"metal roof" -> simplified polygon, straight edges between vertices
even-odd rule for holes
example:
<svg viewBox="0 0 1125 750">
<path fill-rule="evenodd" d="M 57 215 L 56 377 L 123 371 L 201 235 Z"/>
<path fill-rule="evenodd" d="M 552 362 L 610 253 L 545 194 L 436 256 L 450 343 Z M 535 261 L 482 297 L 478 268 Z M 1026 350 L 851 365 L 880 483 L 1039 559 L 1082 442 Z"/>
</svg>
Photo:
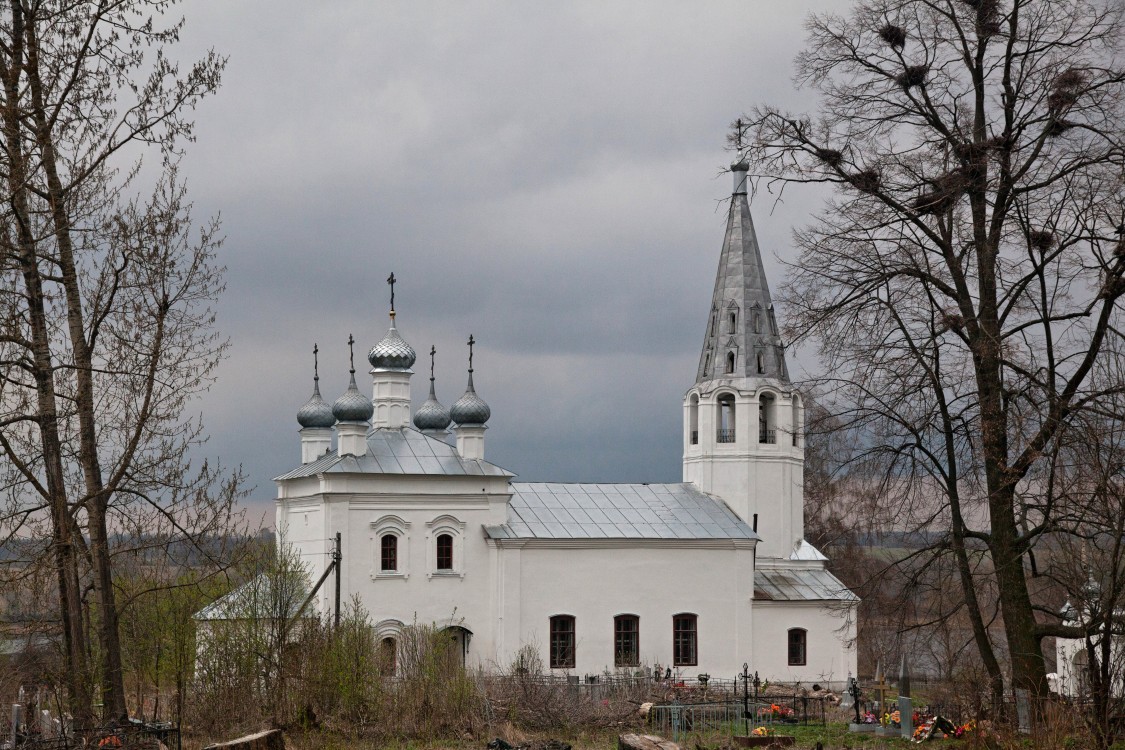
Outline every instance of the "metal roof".
<svg viewBox="0 0 1125 750">
<path fill-rule="evenodd" d="M 354 473 L 416 475 L 460 475 L 506 477 L 514 476 L 511 472 L 481 459 L 463 459 L 452 445 L 423 434 L 411 427 L 397 428 L 376 428 L 367 434 L 367 453 L 363 456 L 339 456 L 335 453 L 330 453 L 319 459 L 275 478 L 276 481 L 336 473 Z"/>
<path fill-rule="evenodd" d="M 759 539 L 754 531 L 722 501 L 699 491 L 691 484 L 583 484 L 511 483 L 513 494 L 508 506 L 507 522 L 503 525 L 486 527 L 485 531 L 492 538 L 584 539 L 591 538 L 682 539 L 697 540 L 720 539 Z"/>
<path fill-rule="evenodd" d="M 858 601 L 858 597 L 844 584 L 827 570 L 821 569 L 790 569 L 760 568 L 755 570 L 755 600 L 801 601 L 845 600 Z"/>
<path fill-rule="evenodd" d="M 295 616 L 308 593 L 308 584 L 303 574 L 296 573 L 288 576 L 272 577 L 262 573 L 214 601 L 195 613 L 194 619 L 203 621 L 269 618 L 286 619 Z"/>
</svg>

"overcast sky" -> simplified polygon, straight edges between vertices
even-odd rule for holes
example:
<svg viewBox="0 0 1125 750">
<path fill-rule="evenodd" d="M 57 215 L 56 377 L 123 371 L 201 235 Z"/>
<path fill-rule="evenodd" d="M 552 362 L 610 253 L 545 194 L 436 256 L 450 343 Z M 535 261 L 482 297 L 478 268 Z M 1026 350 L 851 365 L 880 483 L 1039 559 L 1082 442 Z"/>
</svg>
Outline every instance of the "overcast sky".
<svg viewBox="0 0 1125 750">
<path fill-rule="evenodd" d="M 190 146 L 184 167 L 198 216 L 222 213 L 228 285 L 218 323 L 233 343 L 216 384 L 199 405 L 211 438 L 206 452 L 243 466 L 254 488 L 250 508 L 272 525 L 273 477 L 300 463 L 295 413 L 311 392 L 311 347 L 320 342 L 322 392 L 330 402 L 347 387 L 347 335 L 355 334 L 364 391 L 370 388 L 365 352 L 387 331 L 388 273 L 396 273 L 399 330 L 420 354 L 412 387 L 416 406 L 426 397 L 429 346 L 437 345 L 437 397 L 448 406 L 464 391 L 468 334 L 476 335 L 476 390 L 492 407 L 485 457 L 530 481 L 672 482 L 681 480 L 681 397 L 694 379 L 723 232 L 731 177 L 719 173 L 732 157 L 724 149 L 728 123 L 758 102 L 808 109 L 812 95 L 792 87 L 792 59 L 803 43 L 803 21 L 809 11 L 843 6 L 842 2 L 422 2 L 323 2 L 192 0 L 181 6 L 188 23 L 179 53 L 187 58 L 210 45 L 230 58 L 222 89 L 197 112 L 198 142 Z M 790 231 L 816 208 L 815 195 L 793 193 L 780 208 L 760 197 L 752 207 L 774 289 L 784 272 L 774 257 L 791 258 Z"/>
</svg>

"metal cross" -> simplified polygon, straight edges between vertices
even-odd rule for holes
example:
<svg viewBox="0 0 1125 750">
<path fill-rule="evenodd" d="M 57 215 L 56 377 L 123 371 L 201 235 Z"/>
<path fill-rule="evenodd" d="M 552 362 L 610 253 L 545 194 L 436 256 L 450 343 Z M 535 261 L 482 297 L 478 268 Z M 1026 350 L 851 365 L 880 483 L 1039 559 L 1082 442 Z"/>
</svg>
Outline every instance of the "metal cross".
<svg viewBox="0 0 1125 750">
<path fill-rule="evenodd" d="M 473 347 L 475 343 L 475 339 L 471 333 L 468 341 L 469 351 L 469 372 L 472 373 L 473 371 L 472 361 L 473 359 Z"/>
<path fill-rule="evenodd" d="M 432 383 L 434 380 L 434 363 L 436 351 L 436 347 L 432 344 L 430 353 L 431 359 L 431 372 L 430 379 Z"/>
<path fill-rule="evenodd" d="M 354 348 L 353 350 L 354 340 L 352 334 L 349 334 L 348 344 L 349 346 L 349 352 L 350 372 L 353 376 L 355 371 L 354 364 Z"/>
<path fill-rule="evenodd" d="M 394 284 L 396 283 L 396 279 L 393 271 L 387 279 L 387 283 L 390 285 L 391 290 L 391 294 L 390 309 L 392 312 L 395 310 L 394 303 Z"/>
<path fill-rule="evenodd" d="M 314 381 L 319 381 L 318 368 L 318 346 L 314 341 L 314 347 L 313 351 L 314 355 Z"/>
</svg>

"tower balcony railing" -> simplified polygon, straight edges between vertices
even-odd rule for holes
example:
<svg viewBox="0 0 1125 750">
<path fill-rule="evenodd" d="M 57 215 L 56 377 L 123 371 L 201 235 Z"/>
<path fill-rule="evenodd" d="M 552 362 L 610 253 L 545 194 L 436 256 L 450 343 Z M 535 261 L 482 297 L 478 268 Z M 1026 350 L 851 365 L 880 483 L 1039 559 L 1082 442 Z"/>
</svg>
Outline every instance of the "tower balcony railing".
<svg viewBox="0 0 1125 750">
<path fill-rule="evenodd" d="M 776 429 L 761 429 L 759 432 L 759 442 L 765 444 L 775 444 L 777 441 L 777 433 Z"/>
<path fill-rule="evenodd" d="M 716 439 L 718 443 L 735 443 L 735 430 L 733 429 L 718 429 Z"/>
</svg>

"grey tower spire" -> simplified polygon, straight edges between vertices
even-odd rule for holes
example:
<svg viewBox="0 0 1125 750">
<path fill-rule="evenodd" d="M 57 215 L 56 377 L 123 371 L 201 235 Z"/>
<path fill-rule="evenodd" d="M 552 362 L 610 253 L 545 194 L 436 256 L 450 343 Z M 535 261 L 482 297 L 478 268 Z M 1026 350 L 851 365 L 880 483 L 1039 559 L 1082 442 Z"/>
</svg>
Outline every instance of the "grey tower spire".
<svg viewBox="0 0 1125 750">
<path fill-rule="evenodd" d="M 734 184 L 724 241 L 696 379 L 697 383 L 730 378 L 770 378 L 789 383 L 789 377 L 761 255 L 748 203 L 746 186 L 748 165 L 741 161 L 732 165 Z"/>
</svg>

